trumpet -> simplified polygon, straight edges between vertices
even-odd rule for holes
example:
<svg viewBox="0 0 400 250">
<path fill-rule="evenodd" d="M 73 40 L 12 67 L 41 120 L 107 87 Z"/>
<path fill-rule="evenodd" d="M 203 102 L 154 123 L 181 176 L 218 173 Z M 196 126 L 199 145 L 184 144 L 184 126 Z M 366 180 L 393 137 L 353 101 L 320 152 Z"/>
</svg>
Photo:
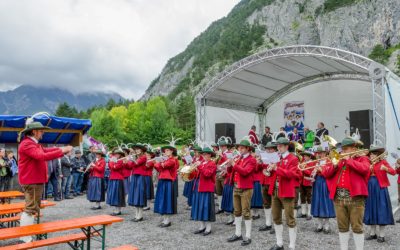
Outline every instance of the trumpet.
<svg viewBox="0 0 400 250">
<path fill-rule="evenodd" d="M 228 163 L 230 163 L 230 160 L 229 159 L 227 160 L 220 165 L 218 166 L 218 170 L 217 177 L 223 177 L 227 172 Z M 236 163 L 240 158 L 240 156 L 237 156 L 233 158 L 234 163 Z"/>
<path fill-rule="evenodd" d="M 375 165 L 375 164 L 384 159 L 388 156 L 388 152 L 386 151 L 384 152 L 370 160 L 371 164 L 371 166 Z"/>
<path fill-rule="evenodd" d="M 332 154 L 330 152 L 330 159 L 334 165 L 337 165 L 341 159 L 342 160 L 344 157 L 348 157 L 352 158 L 362 156 L 368 155 L 369 151 L 368 149 L 360 149 L 362 150 L 357 150 L 353 152 L 345 153 L 339 153 L 335 150 L 331 150 Z"/>
<path fill-rule="evenodd" d="M 271 176 L 271 172 L 275 166 L 277 164 L 273 163 L 275 164 L 270 164 L 267 168 L 262 171 L 263 174 L 268 177 Z"/>
</svg>

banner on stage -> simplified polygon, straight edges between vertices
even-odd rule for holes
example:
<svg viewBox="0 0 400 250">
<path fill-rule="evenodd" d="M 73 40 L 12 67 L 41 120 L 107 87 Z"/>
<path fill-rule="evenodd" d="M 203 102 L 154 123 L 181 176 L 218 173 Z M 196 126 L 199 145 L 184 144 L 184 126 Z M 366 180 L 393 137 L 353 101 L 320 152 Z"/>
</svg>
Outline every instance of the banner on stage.
<svg viewBox="0 0 400 250">
<path fill-rule="evenodd" d="M 304 101 L 292 101 L 290 102 L 286 102 L 284 105 L 284 119 L 285 125 L 284 127 L 286 132 L 290 132 L 291 131 L 295 128 L 297 128 L 300 133 L 302 133 L 304 128 Z"/>
</svg>

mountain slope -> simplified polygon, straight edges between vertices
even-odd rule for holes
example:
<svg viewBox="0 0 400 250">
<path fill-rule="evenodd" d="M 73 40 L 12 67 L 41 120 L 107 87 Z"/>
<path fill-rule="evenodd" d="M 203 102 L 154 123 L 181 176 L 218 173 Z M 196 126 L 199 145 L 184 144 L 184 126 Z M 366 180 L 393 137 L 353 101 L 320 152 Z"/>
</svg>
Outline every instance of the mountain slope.
<svg viewBox="0 0 400 250">
<path fill-rule="evenodd" d="M 0 106 L 1 114 L 7 114 L 30 115 L 36 112 L 45 111 L 54 114 L 59 103 L 67 102 L 71 107 L 75 107 L 78 111 L 86 109 L 95 105 L 106 104 L 109 99 L 113 99 L 117 101 L 123 99 L 120 95 L 113 93 L 84 93 L 75 95 L 67 91 L 56 88 L 43 88 L 26 85 L 22 85 L 16 89 L 4 92 L 0 92 Z"/>
<path fill-rule="evenodd" d="M 382 63 L 387 63 L 390 68 L 395 71 L 400 68 L 400 55 L 396 45 L 400 43 L 400 5 L 397 0 L 242 0 L 227 16 L 213 23 L 202 33 L 189 44 L 185 51 L 170 59 L 158 77 L 151 84 L 141 99 L 146 100 L 153 96 L 163 95 L 175 99 L 183 93 L 188 91 L 194 94 L 210 79 L 230 64 L 247 56 L 260 51 L 279 46 L 302 44 L 330 46 L 347 50 L 367 56 L 378 46 L 382 47 L 388 58 Z"/>
</svg>

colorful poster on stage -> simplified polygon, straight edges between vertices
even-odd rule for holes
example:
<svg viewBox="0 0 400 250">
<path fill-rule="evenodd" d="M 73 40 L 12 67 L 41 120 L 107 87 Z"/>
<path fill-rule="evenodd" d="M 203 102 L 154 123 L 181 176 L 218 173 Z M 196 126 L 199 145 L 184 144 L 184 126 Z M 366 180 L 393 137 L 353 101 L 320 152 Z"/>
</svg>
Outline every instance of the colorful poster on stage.
<svg viewBox="0 0 400 250">
<path fill-rule="evenodd" d="M 301 135 L 303 133 L 304 125 L 304 101 L 293 101 L 291 102 L 286 102 L 284 105 L 284 121 L 285 123 L 284 127 L 286 132 L 290 132 L 291 131 L 296 127 Z"/>
</svg>

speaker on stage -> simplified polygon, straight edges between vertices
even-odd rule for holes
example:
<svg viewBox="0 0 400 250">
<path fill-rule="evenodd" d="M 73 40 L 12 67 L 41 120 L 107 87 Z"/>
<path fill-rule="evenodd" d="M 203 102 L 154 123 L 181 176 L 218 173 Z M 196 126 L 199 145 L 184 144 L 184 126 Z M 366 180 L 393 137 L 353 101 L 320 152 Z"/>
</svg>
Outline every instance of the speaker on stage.
<svg viewBox="0 0 400 250">
<path fill-rule="evenodd" d="M 373 142 L 374 131 L 373 130 L 373 111 L 371 110 L 361 110 L 357 111 L 350 111 L 349 113 L 350 127 L 350 131 L 351 135 L 356 132 L 357 127 L 358 128 L 361 138 L 361 140 L 364 144 L 365 149 L 370 147 L 370 146 Z"/>
<path fill-rule="evenodd" d="M 231 123 L 216 123 L 215 126 L 215 142 L 218 142 L 218 139 L 222 136 L 227 136 L 231 138 L 233 143 L 237 142 L 236 141 L 235 136 L 235 124 Z"/>
</svg>

